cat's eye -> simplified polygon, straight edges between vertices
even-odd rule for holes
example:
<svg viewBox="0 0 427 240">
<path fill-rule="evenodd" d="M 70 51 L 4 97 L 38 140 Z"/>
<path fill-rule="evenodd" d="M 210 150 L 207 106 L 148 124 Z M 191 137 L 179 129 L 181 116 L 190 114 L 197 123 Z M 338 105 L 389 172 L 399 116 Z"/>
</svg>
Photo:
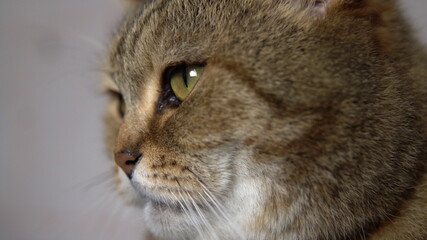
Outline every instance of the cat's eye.
<svg viewBox="0 0 427 240">
<path fill-rule="evenodd" d="M 170 82 L 171 88 L 176 97 L 181 101 L 184 101 L 192 90 L 198 81 L 202 73 L 203 73 L 204 67 L 199 65 L 184 65 L 172 69 L 169 75 L 166 77 L 170 78 L 166 80 Z"/>
<path fill-rule="evenodd" d="M 120 92 L 113 90 L 108 90 L 108 92 L 117 102 L 117 111 L 120 117 L 123 118 L 125 116 L 126 110 L 126 105 L 123 96 Z"/>
<path fill-rule="evenodd" d="M 123 118 L 125 116 L 126 110 L 126 105 L 122 94 L 120 94 L 119 98 L 119 102 L 118 111 L 121 117 Z"/>
<path fill-rule="evenodd" d="M 165 70 L 163 77 L 163 88 L 158 102 L 157 109 L 157 113 L 161 115 L 165 108 L 175 108 L 179 107 L 182 102 L 186 99 L 196 85 L 200 79 L 204 69 L 205 64 L 181 64 L 183 65 L 172 66 Z"/>
</svg>

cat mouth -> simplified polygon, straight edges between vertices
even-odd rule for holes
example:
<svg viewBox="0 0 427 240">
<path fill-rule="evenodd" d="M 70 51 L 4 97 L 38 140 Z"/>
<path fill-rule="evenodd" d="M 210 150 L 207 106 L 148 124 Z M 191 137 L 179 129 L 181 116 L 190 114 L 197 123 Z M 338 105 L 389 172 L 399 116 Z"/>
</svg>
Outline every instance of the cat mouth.
<svg viewBox="0 0 427 240">
<path fill-rule="evenodd" d="M 145 197 L 150 208 L 156 213 L 161 215 L 162 214 L 166 213 L 176 215 L 190 214 L 196 212 L 201 211 L 203 212 L 207 210 L 205 206 L 201 203 L 197 202 L 193 199 L 184 199 L 184 198 L 180 200 L 160 200 L 157 198 L 145 195 L 144 197 Z"/>
<path fill-rule="evenodd" d="M 166 196 L 158 197 L 160 196 L 154 196 L 150 194 L 144 193 L 140 193 L 140 197 L 144 199 L 146 203 L 154 212 L 158 214 L 163 213 L 170 213 L 176 215 L 180 215 L 192 211 L 193 205 L 187 205 L 190 200 L 182 199 L 181 201 L 177 199 L 175 200 L 171 199 Z"/>
<path fill-rule="evenodd" d="M 165 213 L 170 213 L 175 215 L 188 214 L 201 211 L 203 212 L 208 210 L 206 204 L 206 200 L 202 201 L 196 197 L 196 193 L 190 191 L 188 192 L 182 189 L 176 189 L 157 187 L 159 188 L 148 188 L 144 187 L 136 182 L 133 182 L 133 186 L 136 191 L 147 207 L 154 211 L 154 212 L 158 214 Z"/>
<path fill-rule="evenodd" d="M 181 214 L 188 210 L 185 205 L 182 205 L 178 203 L 172 202 L 165 202 L 152 199 L 149 199 L 149 203 L 150 202 L 152 207 L 155 211 L 164 212 L 172 212 L 177 214 Z"/>
</svg>

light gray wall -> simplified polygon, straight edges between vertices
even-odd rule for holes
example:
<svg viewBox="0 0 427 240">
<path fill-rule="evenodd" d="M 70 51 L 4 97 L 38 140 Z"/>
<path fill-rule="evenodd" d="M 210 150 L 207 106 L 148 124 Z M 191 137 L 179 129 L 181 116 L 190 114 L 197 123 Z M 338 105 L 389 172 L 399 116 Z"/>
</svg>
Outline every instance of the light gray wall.
<svg viewBox="0 0 427 240">
<path fill-rule="evenodd" d="M 102 132 L 102 113 L 105 99 L 98 91 L 99 75 L 98 64 L 104 55 L 110 32 L 116 25 L 123 8 L 119 0 L 0 0 L 0 240 L 55 240 L 140 239 L 143 223 L 136 209 L 125 207 L 114 193 L 112 181 L 104 174 L 113 166 L 104 152 Z M 427 43 L 427 0 L 405 0 L 404 5 L 416 26 L 423 41 Z"/>
<path fill-rule="evenodd" d="M 97 66 L 104 54 L 110 34 L 121 15 L 122 5 L 119 0 L 0 0 L 0 240 L 53 240 L 140 239 L 141 226 L 143 224 L 137 215 L 132 214 L 132 210 L 122 205 L 114 193 L 111 180 L 99 178 L 100 174 L 108 171 L 112 164 L 104 152 L 102 129 L 102 111 L 106 99 L 98 92 L 100 73 Z"/>
</svg>

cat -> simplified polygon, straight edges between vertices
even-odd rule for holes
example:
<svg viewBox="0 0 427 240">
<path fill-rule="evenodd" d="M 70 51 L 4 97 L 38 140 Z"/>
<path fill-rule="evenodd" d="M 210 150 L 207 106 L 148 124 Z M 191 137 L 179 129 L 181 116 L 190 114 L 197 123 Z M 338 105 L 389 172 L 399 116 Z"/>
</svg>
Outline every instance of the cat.
<svg viewBox="0 0 427 240">
<path fill-rule="evenodd" d="M 393 0 L 163 0 L 133 1 L 123 22 L 112 40 L 108 61 L 110 76 L 107 87 L 112 96 L 107 113 L 107 144 L 116 162 L 118 189 L 128 201 L 142 207 L 145 226 L 153 239 L 292 240 L 331 239 L 427 239 L 427 192 L 426 155 L 427 143 L 427 56 L 399 9 L 398 2 Z"/>
</svg>

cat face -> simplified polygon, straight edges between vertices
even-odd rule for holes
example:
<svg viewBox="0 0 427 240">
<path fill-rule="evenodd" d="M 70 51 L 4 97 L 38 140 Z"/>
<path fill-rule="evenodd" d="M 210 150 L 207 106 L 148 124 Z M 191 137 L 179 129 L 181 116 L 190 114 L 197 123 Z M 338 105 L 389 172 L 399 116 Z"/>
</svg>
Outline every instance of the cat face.
<svg viewBox="0 0 427 240">
<path fill-rule="evenodd" d="M 334 14 L 323 16 L 328 0 L 307 10 L 291 1 L 179 1 L 150 1 L 135 6 L 113 40 L 109 61 L 111 72 L 110 90 L 114 94 L 107 118 L 109 146 L 118 164 L 119 188 L 131 201 L 143 205 L 145 221 L 150 231 L 161 238 L 180 239 L 330 239 L 357 234 L 367 225 L 380 221 L 396 208 L 401 197 L 415 177 L 399 174 L 416 168 L 415 157 L 416 134 L 411 128 L 413 110 L 402 91 L 406 87 L 393 80 L 399 77 L 387 60 L 382 40 L 373 34 L 376 26 L 362 17 Z"/>
</svg>

